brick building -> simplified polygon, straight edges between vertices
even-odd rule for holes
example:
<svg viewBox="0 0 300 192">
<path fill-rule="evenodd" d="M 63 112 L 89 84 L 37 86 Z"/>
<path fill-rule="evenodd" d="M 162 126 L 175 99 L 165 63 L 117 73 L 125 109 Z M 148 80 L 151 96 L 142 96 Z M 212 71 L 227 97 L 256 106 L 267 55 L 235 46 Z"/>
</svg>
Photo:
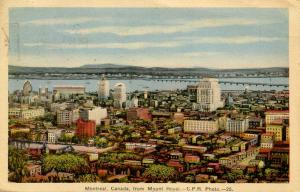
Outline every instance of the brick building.
<svg viewBox="0 0 300 192">
<path fill-rule="evenodd" d="M 92 120 L 90 120 L 86 121 L 82 119 L 78 119 L 76 123 L 76 135 L 81 138 L 84 137 L 93 137 L 96 133 L 96 122 Z"/>
</svg>

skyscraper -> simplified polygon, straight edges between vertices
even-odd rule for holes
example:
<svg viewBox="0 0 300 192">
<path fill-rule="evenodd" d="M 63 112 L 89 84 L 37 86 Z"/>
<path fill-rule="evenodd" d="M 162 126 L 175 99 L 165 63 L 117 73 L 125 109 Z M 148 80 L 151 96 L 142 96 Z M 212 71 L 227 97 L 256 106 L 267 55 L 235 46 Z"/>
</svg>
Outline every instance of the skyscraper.
<svg viewBox="0 0 300 192">
<path fill-rule="evenodd" d="M 30 94 L 32 91 L 32 86 L 30 82 L 30 81 L 27 80 L 27 82 L 26 80 L 23 86 L 23 95 L 26 96 L 30 95 Z"/>
<path fill-rule="evenodd" d="M 115 83 L 114 90 L 114 95 L 113 93 L 114 101 L 114 106 L 118 108 L 122 108 L 123 103 L 126 102 L 126 87 L 124 83 L 117 83 L 116 85 Z"/>
<path fill-rule="evenodd" d="M 198 85 L 197 90 L 197 98 L 198 108 L 202 111 L 210 112 L 215 110 L 220 107 L 223 107 L 223 103 L 221 100 L 221 92 L 219 84 L 217 79 L 211 78 L 203 78 L 205 79 L 201 79 Z"/>
<path fill-rule="evenodd" d="M 101 99 L 105 99 L 109 97 L 109 81 L 106 79 L 104 73 L 101 77 L 100 81 L 99 79 L 98 88 L 98 98 Z"/>
</svg>

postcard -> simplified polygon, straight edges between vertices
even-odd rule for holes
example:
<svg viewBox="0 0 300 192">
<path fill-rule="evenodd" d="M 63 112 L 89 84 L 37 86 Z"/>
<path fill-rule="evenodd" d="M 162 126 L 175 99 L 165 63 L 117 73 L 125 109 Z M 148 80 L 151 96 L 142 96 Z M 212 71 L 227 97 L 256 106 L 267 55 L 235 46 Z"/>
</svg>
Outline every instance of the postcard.
<svg viewBox="0 0 300 192">
<path fill-rule="evenodd" d="M 241 1 L 221 1 L 217 2 L 195 1 L 184 2 L 178 1 L 125 2 L 113 1 L 108 3 L 73 1 L 66 3 L 57 1 L 31 2 L 4 1 L 1 7 L 1 49 L 1 126 L 1 191 L 86 191 L 163 192 L 268 191 L 299 191 L 299 114 L 300 99 L 299 94 L 300 54 L 300 42 L 299 1 L 259 1 L 247 2 Z"/>
</svg>

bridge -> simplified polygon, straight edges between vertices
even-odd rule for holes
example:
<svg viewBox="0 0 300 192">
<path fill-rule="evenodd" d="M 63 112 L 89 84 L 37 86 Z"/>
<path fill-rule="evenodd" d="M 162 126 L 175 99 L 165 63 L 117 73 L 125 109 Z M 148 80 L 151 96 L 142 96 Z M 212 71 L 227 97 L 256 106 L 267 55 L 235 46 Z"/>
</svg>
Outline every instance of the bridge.
<svg viewBox="0 0 300 192">
<path fill-rule="evenodd" d="M 253 86 L 261 86 L 278 87 L 283 87 L 288 88 L 289 85 L 288 84 L 274 83 L 256 82 L 250 82 L 232 81 L 219 81 L 220 84 L 235 85 L 239 85 L 248 86 L 246 85 Z M 183 82 L 198 83 L 199 81 L 200 80 L 192 79 L 145 79 L 143 80 L 148 80 L 160 82 Z"/>
</svg>

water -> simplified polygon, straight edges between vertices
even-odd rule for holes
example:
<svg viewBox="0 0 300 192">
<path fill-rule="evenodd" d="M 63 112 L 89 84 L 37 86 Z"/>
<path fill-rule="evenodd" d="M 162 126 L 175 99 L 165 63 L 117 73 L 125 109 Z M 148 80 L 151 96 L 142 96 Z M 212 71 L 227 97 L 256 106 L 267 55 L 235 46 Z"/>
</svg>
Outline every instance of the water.
<svg viewBox="0 0 300 192">
<path fill-rule="evenodd" d="M 146 89 L 151 91 L 158 90 L 167 90 L 186 89 L 187 85 L 192 85 L 195 83 L 189 82 L 166 82 L 146 80 L 138 80 L 140 79 L 132 80 L 125 80 L 119 79 L 121 80 L 109 80 L 111 90 L 115 83 L 121 82 L 125 84 L 127 89 L 127 92 L 131 92 L 137 90 L 141 91 Z M 34 91 L 38 91 L 39 87 L 48 87 L 49 91 L 52 91 L 53 86 L 58 85 L 81 85 L 85 86 L 88 92 L 97 90 L 98 80 L 94 79 L 82 80 L 49 80 L 27 79 L 31 82 Z M 265 83 L 284 84 L 288 84 L 288 77 L 275 77 L 273 78 L 222 78 L 218 80 L 223 81 L 242 82 Z M 25 81 L 24 79 L 9 79 L 9 92 L 11 93 L 16 90 L 21 90 Z M 259 86 L 251 85 L 253 86 L 247 86 L 249 90 L 283 90 L 288 88 L 281 87 Z M 238 85 L 220 84 L 222 90 L 245 90 L 246 85 Z"/>
</svg>

